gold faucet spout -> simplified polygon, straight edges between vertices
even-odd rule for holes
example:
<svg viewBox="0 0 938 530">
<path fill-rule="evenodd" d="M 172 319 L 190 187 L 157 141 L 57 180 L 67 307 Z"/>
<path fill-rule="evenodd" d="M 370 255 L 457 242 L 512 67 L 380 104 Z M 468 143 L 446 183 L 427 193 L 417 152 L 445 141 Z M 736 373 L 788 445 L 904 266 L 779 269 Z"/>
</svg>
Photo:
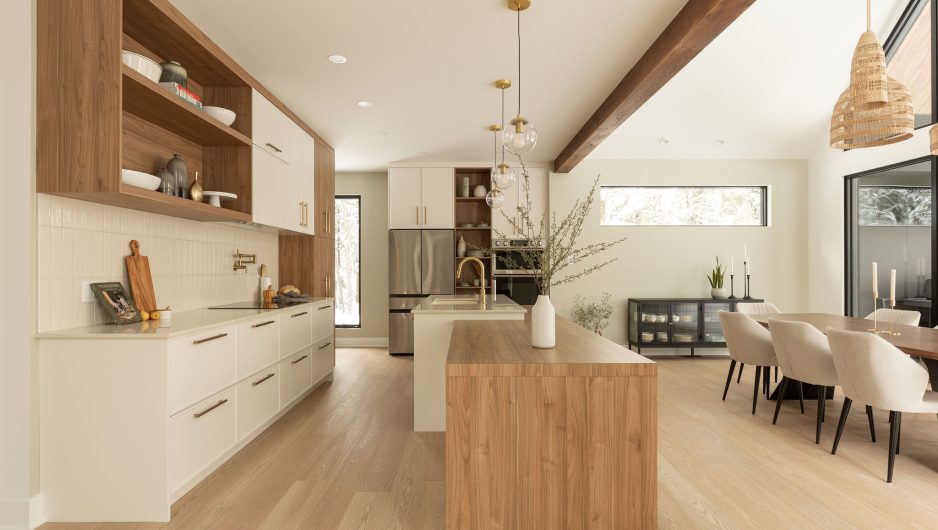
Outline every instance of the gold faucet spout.
<svg viewBox="0 0 938 530">
<path fill-rule="evenodd" d="M 476 257 L 464 257 L 466 258 L 461 258 L 456 267 L 455 276 L 457 280 L 461 277 L 462 269 L 466 262 L 471 262 L 475 264 L 480 278 L 480 286 L 479 299 L 482 306 L 485 306 L 486 300 L 486 284 L 485 265 L 483 261 Z"/>
</svg>

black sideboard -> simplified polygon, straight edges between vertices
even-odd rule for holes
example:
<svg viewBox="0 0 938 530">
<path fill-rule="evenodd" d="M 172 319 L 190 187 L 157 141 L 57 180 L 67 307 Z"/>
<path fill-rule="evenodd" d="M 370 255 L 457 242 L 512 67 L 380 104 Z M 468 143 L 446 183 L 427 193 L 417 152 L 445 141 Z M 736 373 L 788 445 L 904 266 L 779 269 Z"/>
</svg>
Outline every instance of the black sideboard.
<svg viewBox="0 0 938 530">
<path fill-rule="evenodd" d="M 692 357 L 696 348 L 722 348 L 726 346 L 725 339 L 718 315 L 719 311 L 736 311 L 739 303 L 762 303 L 763 299 L 665 298 L 629 298 L 628 303 L 628 320 L 627 324 L 630 349 L 636 347 L 639 354 L 643 348 L 688 348 Z"/>
</svg>

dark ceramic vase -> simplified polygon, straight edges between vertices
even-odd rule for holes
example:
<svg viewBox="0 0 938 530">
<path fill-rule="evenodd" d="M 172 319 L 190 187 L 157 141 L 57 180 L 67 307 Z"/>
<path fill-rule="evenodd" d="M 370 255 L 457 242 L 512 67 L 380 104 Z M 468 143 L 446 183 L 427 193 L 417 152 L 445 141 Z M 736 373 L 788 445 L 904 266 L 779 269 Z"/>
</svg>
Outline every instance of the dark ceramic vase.
<svg viewBox="0 0 938 530">
<path fill-rule="evenodd" d="M 175 61 L 166 61 L 161 64 L 163 70 L 160 78 L 160 82 L 173 82 L 178 84 L 187 89 L 187 70 Z"/>
</svg>

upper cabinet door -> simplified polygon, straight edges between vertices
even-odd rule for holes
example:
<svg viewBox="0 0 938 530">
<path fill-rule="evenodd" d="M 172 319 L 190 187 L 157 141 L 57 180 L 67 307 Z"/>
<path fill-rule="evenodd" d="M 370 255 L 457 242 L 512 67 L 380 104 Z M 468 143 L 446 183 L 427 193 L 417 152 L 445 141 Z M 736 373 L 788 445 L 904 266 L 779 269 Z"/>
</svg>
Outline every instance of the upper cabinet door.
<svg viewBox="0 0 938 530">
<path fill-rule="evenodd" d="M 294 163 L 297 156 L 293 128 L 296 127 L 295 123 L 257 91 L 252 90 L 252 139 L 253 143 L 274 156 L 289 164 Z"/>
<path fill-rule="evenodd" d="M 388 224 L 390 229 L 405 229 L 422 228 L 424 216 L 421 201 L 421 168 L 390 168 L 388 174 Z M 452 188 L 452 177 L 450 186 Z M 450 197 L 449 202 L 453 202 Z M 452 214 L 450 222 L 452 224 Z"/>
<path fill-rule="evenodd" d="M 252 216 L 254 222 L 273 227 L 291 229 L 290 209 L 287 200 L 290 196 L 291 184 L 291 170 L 290 166 L 255 144 L 253 148 L 252 165 Z"/>
<path fill-rule="evenodd" d="M 315 219 L 314 204 L 315 158 L 315 142 L 308 134 L 297 125 L 291 122 L 295 139 L 297 157 L 295 163 L 290 166 L 291 176 L 291 183 L 290 198 L 288 199 L 291 218 L 290 223 L 290 229 L 301 233 L 314 234 Z"/>
<path fill-rule="evenodd" d="M 422 173 L 422 206 L 420 214 L 423 220 L 422 227 L 437 229 L 454 229 L 454 213 L 455 191 L 454 168 L 423 168 Z"/>
<path fill-rule="evenodd" d="M 322 237 L 334 238 L 335 190 L 335 156 L 333 151 L 320 143 L 316 143 L 316 155 L 315 206 L 316 217 L 315 222 L 315 234 Z"/>
</svg>

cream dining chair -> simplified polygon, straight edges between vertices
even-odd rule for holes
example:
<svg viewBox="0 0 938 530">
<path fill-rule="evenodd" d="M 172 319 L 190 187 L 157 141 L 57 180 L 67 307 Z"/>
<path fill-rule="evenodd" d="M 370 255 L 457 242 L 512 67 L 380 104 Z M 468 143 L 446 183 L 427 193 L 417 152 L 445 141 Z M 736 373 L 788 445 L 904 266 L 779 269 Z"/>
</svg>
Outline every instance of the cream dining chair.
<svg viewBox="0 0 938 530">
<path fill-rule="evenodd" d="M 921 315 L 918 311 L 900 310 L 885 308 L 879 308 L 865 318 L 867 320 L 873 320 L 875 314 L 875 319 L 880 322 L 914 326 L 918 326 L 920 321 Z"/>
<path fill-rule="evenodd" d="M 724 401 L 737 362 L 753 365 L 756 369 L 753 396 L 752 414 L 755 414 L 758 396 L 760 389 L 760 367 L 763 377 L 763 388 L 767 394 L 769 372 L 769 368 L 777 365 L 776 356 L 769 331 L 746 314 L 735 312 L 721 311 L 719 315 L 731 361 L 723 395 Z"/>
<path fill-rule="evenodd" d="M 828 337 L 837 373 L 845 398 L 831 454 L 836 453 L 853 400 L 890 411 L 890 431 L 887 476 L 887 482 L 892 482 L 895 456 L 899 451 L 899 440 L 901 432 L 902 413 L 938 413 L 938 393 L 927 390 L 928 376 L 927 371 L 903 352 L 879 336 L 870 333 L 828 329 Z"/>
<path fill-rule="evenodd" d="M 769 319 L 769 328 L 780 368 L 783 375 L 779 388 L 773 423 L 776 424 L 785 393 L 792 381 L 798 385 L 802 413 L 804 413 L 802 390 L 802 382 L 818 386 L 818 402 L 815 443 L 820 444 L 822 424 L 826 414 L 826 399 L 827 389 L 837 386 L 839 382 L 838 376 L 827 337 L 815 327 L 805 322 Z M 871 435 L 875 443 L 875 436 L 872 407 L 867 406 L 866 411 L 869 419 Z"/>
<path fill-rule="evenodd" d="M 743 302 L 737 304 L 737 312 L 749 315 L 760 314 L 780 314 L 781 312 L 778 307 L 771 303 L 766 302 L 760 303 L 753 303 Z M 744 364 L 740 364 L 739 370 L 739 374 L 737 378 L 737 384 L 740 381 L 743 370 Z M 775 382 L 778 382 L 778 376 L 779 368 L 776 366 L 774 375 L 775 379 Z"/>
</svg>

